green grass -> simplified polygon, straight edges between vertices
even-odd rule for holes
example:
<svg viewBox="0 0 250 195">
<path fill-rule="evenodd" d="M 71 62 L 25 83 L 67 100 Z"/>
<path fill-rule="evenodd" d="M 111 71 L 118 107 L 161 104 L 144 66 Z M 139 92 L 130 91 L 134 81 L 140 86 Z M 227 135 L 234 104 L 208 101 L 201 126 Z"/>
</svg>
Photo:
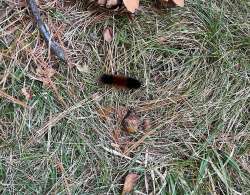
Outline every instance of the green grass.
<svg viewBox="0 0 250 195">
<path fill-rule="evenodd" d="M 0 194 L 117 194 L 121 192 L 125 176 L 130 172 L 138 173 L 140 177 L 134 189 L 135 194 L 250 194 L 250 139 L 249 135 L 250 123 L 250 4 L 247 0 L 237 1 L 230 0 L 218 1 L 187 1 L 185 8 L 165 9 L 156 14 L 150 7 L 151 1 L 142 2 L 144 6 L 132 22 L 125 16 L 112 16 L 101 19 L 76 6 L 69 8 L 43 5 L 44 19 L 57 35 L 64 46 L 70 61 L 69 65 L 62 63 L 49 55 L 47 48 L 38 31 L 33 28 L 33 21 L 27 13 L 27 9 L 12 8 L 5 3 L 2 7 L 9 11 L 0 22 L 0 90 L 27 103 L 33 109 L 26 109 L 1 97 L 0 102 Z M 97 111 L 102 106 L 135 108 L 141 120 L 150 118 L 151 130 L 157 130 L 129 155 L 129 159 L 120 156 L 111 150 L 121 151 L 113 147 L 112 131 L 121 127 L 114 116 L 108 121 L 102 121 Z M 142 88 L 134 92 L 112 90 L 98 86 L 95 81 L 102 72 L 126 74 L 140 78 L 144 84 Z M 58 91 L 59 95 L 52 89 L 45 86 L 37 80 L 36 67 L 51 64 L 57 71 L 52 80 Z M 102 31 L 108 25 L 114 28 L 114 40 L 109 44 L 103 41 Z M 121 139 L 138 140 L 145 134 L 142 130 L 132 135 L 122 134 Z M 20 91 L 24 86 L 31 89 L 33 95 L 32 99 L 27 101 Z M 88 71 L 81 72 L 79 67 L 87 67 Z M 99 101 L 95 100 L 94 95 L 101 97 Z M 164 42 L 159 41 L 160 36 L 164 38 Z M 153 102 L 154 106 L 145 106 Z M 59 96 L 64 99 L 64 106 Z"/>
</svg>

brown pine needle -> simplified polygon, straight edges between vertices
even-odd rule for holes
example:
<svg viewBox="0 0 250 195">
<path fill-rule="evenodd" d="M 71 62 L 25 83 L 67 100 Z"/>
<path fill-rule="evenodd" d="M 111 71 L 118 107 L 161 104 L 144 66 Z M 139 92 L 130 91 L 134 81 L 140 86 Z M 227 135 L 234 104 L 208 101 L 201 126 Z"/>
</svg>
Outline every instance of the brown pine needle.
<svg viewBox="0 0 250 195">
<path fill-rule="evenodd" d="M 25 108 L 30 108 L 26 103 L 22 101 L 17 99 L 1 90 L 0 91 L 0 97 L 1 97 L 5 98 L 14 103 L 20 105 Z"/>
</svg>

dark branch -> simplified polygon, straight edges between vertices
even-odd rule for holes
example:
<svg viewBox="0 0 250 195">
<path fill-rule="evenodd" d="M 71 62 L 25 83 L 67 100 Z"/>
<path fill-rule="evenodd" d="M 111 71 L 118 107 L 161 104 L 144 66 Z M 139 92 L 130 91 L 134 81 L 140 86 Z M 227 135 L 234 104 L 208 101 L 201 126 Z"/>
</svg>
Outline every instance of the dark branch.
<svg viewBox="0 0 250 195">
<path fill-rule="evenodd" d="M 52 52 L 59 58 L 64 61 L 66 60 L 65 57 L 65 55 L 63 49 L 55 42 L 50 33 L 46 27 L 46 26 L 43 22 L 41 18 L 40 12 L 36 3 L 35 0 L 27 0 L 27 3 L 34 17 L 38 28 L 40 32 L 43 36 L 46 42 L 49 46 Z"/>
</svg>

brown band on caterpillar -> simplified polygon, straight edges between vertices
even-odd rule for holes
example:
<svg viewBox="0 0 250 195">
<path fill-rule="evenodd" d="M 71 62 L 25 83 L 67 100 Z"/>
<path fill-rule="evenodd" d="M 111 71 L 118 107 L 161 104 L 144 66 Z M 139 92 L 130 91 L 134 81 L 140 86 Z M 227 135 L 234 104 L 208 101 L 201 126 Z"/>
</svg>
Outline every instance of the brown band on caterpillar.
<svg viewBox="0 0 250 195">
<path fill-rule="evenodd" d="M 116 87 L 120 88 L 131 89 L 137 89 L 141 87 L 141 82 L 138 80 L 134 78 L 119 75 L 115 75 L 103 74 L 99 79 L 100 83 L 107 85 Z"/>
</svg>

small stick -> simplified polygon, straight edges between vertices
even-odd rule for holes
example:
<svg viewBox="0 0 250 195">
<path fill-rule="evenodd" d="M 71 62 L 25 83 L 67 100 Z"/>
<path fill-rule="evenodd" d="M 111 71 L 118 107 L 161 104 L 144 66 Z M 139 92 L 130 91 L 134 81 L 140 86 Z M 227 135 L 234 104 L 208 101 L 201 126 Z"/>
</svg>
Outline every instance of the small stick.
<svg viewBox="0 0 250 195">
<path fill-rule="evenodd" d="M 54 54 L 60 59 L 64 61 L 66 61 L 64 52 L 62 48 L 55 42 L 50 33 L 46 27 L 46 26 L 42 20 L 40 12 L 36 3 L 35 0 L 27 0 L 27 3 L 33 16 L 34 16 L 37 26 L 40 32 L 43 36 L 46 42 L 49 46 L 49 47 Z"/>
<path fill-rule="evenodd" d="M 7 99 L 12 102 L 22 106 L 22 107 L 26 108 L 30 108 L 28 105 L 20 100 L 17 99 L 13 97 L 1 90 L 0 91 L 0 97 L 3 97 Z"/>
</svg>

